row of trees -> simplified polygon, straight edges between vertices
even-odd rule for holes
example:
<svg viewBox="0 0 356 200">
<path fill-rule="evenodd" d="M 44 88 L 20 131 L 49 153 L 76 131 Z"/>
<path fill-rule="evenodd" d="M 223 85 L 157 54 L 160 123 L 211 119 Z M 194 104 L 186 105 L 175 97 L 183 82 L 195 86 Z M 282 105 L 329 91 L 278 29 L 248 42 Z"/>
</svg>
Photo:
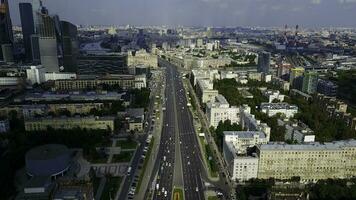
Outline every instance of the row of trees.
<svg viewBox="0 0 356 200">
<path fill-rule="evenodd" d="M 290 98 L 286 98 L 286 102 L 297 105 L 301 111 L 294 117 L 303 122 L 309 126 L 314 132 L 316 136 L 316 140 L 322 142 L 345 139 L 356 138 L 356 131 L 352 130 L 347 126 L 343 120 L 335 118 L 331 118 L 325 110 L 321 103 L 315 98 L 311 101 L 307 101 L 301 98 L 295 97 Z"/>
</svg>

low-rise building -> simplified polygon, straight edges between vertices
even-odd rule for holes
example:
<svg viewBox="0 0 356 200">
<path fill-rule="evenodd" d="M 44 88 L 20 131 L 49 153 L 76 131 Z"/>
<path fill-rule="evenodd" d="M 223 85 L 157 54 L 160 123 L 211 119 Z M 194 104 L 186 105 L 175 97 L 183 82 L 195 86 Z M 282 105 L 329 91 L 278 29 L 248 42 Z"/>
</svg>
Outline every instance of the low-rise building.
<svg viewBox="0 0 356 200">
<path fill-rule="evenodd" d="M 240 107 L 240 124 L 242 128 L 243 129 L 249 131 L 261 131 L 265 134 L 267 142 L 268 141 L 270 140 L 271 128 L 265 123 L 261 123 L 261 121 L 256 119 L 255 120 L 255 116 L 251 114 L 251 109 L 249 106 L 245 105 L 244 105 Z"/>
<path fill-rule="evenodd" d="M 128 123 L 128 130 L 126 131 L 136 131 L 141 132 L 143 131 L 144 123 L 144 108 L 130 108 L 126 110 L 126 120 Z"/>
<path fill-rule="evenodd" d="M 224 131 L 224 145 L 227 143 L 232 143 L 235 149 L 236 153 L 241 154 L 245 154 L 247 149 L 248 148 L 253 147 L 259 144 L 267 144 L 268 141 L 266 135 L 261 131 Z"/>
<path fill-rule="evenodd" d="M 249 155 L 239 155 L 235 147 L 232 142 L 226 142 L 228 143 L 224 143 L 224 148 L 223 150 L 224 158 L 226 162 L 228 167 L 227 168 L 231 177 L 232 180 L 242 182 L 251 179 L 257 178 L 259 158 L 255 154 Z"/>
<path fill-rule="evenodd" d="M 278 90 L 265 90 L 263 93 L 264 96 L 268 98 L 268 102 L 271 103 L 275 100 L 280 101 L 278 102 L 283 102 L 284 100 L 284 98 L 285 96 L 281 94 L 280 93 Z"/>
<path fill-rule="evenodd" d="M 217 95 L 214 102 L 207 102 L 206 115 L 209 123 L 209 127 L 212 126 L 216 128 L 221 120 L 223 123 L 224 121 L 229 120 L 233 123 L 239 123 L 239 109 L 236 107 L 230 107 L 229 103 L 227 101 L 224 96 L 220 95 Z"/>
<path fill-rule="evenodd" d="M 57 90 L 65 90 L 63 91 L 73 90 L 96 89 L 97 87 L 110 86 L 118 86 L 122 88 L 123 89 L 132 89 L 136 87 L 136 86 L 141 88 L 142 87 L 146 85 L 142 79 L 139 76 L 138 79 L 133 75 L 111 74 L 106 76 L 101 77 L 91 76 L 82 76 L 77 79 L 75 79 L 55 80 L 55 84 L 54 88 Z"/>
<path fill-rule="evenodd" d="M 288 121 L 284 121 L 279 119 L 278 122 L 278 123 L 280 126 L 284 126 L 286 131 L 285 134 L 285 140 L 289 140 L 299 142 L 297 143 L 315 142 L 315 136 L 314 131 L 310 129 L 307 125 L 300 121 L 294 120 Z"/>
<path fill-rule="evenodd" d="M 286 118 L 290 118 L 294 116 L 294 115 L 298 113 L 298 107 L 294 105 L 290 105 L 287 103 L 261 103 L 261 105 L 260 107 L 262 112 L 268 115 L 269 117 L 274 116 L 277 114 L 281 114 Z"/>
<path fill-rule="evenodd" d="M 0 77 L 0 86 L 17 86 L 21 81 L 21 77 Z"/>
<path fill-rule="evenodd" d="M 37 118 L 27 119 L 25 121 L 25 130 L 28 131 L 44 131 L 48 129 L 50 127 L 54 129 L 73 129 L 77 128 L 86 129 L 93 129 L 108 130 L 113 131 L 114 129 L 114 117 L 96 117 L 92 116 L 86 117 L 81 117 L 77 116 L 79 117 L 56 117 L 58 118 L 50 117 Z"/>
<path fill-rule="evenodd" d="M 30 66 L 30 68 L 26 69 L 27 80 L 31 83 L 29 84 L 36 84 L 34 83 L 40 84 L 46 81 L 45 76 L 46 71 L 45 67 L 41 66 Z"/>
</svg>

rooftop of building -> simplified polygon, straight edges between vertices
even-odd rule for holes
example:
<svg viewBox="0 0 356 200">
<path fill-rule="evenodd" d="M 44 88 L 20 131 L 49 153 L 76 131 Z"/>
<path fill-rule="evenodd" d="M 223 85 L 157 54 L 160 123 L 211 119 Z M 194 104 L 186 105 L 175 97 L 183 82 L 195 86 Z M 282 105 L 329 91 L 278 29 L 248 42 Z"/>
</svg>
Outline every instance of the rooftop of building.
<svg viewBox="0 0 356 200">
<path fill-rule="evenodd" d="M 264 138 L 266 137 L 264 133 L 261 131 L 225 131 L 223 132 L 225 136 L 237 136 L 239 138 L 249 139 L 250 137 L 251 139 L 254 138 L 256 136 L 258 136 L 260 138 Z"/>
<path fill-rule="evenodd" d="M 340 150 L 345 147 L 352 147 L 356 148 L 356 140 L 352 139 L 350 140 L 346 140 L 329 142 L 325 143 L 314 142 L 314 143 L 293 144 L 287 144 L 283 142 L 272 142 L 267 144 L 263 144 L 259 146 L 260 150 L 295 150 L 299 151 L 308 150 Z"/>
<path fill-rule="evenodd" d="M 297 109 L 299 108 L 295 105 L 291 105 L 287 103 L 281 102 L 283 103 L 261 103 L 261 109 Z"/>
</svg>

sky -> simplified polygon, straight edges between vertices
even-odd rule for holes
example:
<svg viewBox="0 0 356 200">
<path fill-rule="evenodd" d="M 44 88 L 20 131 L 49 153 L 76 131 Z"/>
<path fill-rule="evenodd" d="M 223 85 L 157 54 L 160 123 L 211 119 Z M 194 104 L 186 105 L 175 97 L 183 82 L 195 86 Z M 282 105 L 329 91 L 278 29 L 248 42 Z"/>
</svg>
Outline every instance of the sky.
<svg viewBox="0 0 356 200">
<path fill-rule="evenodd" d="M 55 14 L 59 15 L 61 19 L 66 20 L 78 25 L 167 25 L 176 26 L 180 25 L 191 26 L 258 26 L 267 27 L 276 26 L 281 27 L 285 24 L 292 26 L 298 24 L 302 27 L 330 27 L 334 26 L 343 27 L 356 27 L 356 0 L 45 0 L 44 4 L 49 10 L 50 14 Z M 18 2 L 32 2 L 29 0 L 9 0 L 11 13 L 13 24 L 20 25 L 18 6 Z"/>
</svg>

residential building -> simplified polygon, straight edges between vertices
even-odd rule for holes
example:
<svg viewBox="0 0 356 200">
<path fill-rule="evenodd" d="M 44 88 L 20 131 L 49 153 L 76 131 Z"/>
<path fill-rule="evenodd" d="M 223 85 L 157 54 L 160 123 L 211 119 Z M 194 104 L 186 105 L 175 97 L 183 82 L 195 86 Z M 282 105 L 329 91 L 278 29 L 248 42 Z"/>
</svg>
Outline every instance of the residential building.
<svg viewBox="0 0 356 200">
<path fill-rule="evenodd" d="M 224 145 L 223 152 L 224 158 L 227 164 L 227 168 L 231 177 L 232 180 L 241 182 L 248 181 L 246 180 L 257 178 L 258 169 L 258 165 L 259 159 L 256 154 L 248 155 L 239 155 L 234 145 L 230 142 L 225 142 Z"/>
<path fill-rule="evenodd" d="M 285 101 L 284 100 L 285 95 L 279 94 L 281 93 L 277 90 L 265 90 L 263 93 L 264 96 L 268 98 L 268 102 L 271 103 L 276 100 L 276 101 L 281 102 Z"/>
<path fill-rule="evenodd" d="M 262 131 L 265 135 L 267 141 L 271 140 L 270 139 L 271 129 L 266 123 L 261 123 L 260 120 L 255 119 L 255 116 L 251 114 L 251 109 L 249 106 L 245 105 L 244 105 L 240 107 L 240 124 L 243 130 L 252 131 Z"/>
<path fill-rule="evenodd" d="M 209 127 L 214 126 L 212 127 L 217 127 L 220 121 L 225 122 L 223 121 L 230 120 L 232 124 L 233 123 L 239 123 L 239 108 L 235 107 L 231 107 L 225 98 L 225 97 L 219 94 L 215 97 L 215 101 L 207 103 L 206 114 L 209 123 Z"/>
<path fill-rule="evenodd" d="M 126 110 L 126 120 L 128 123 L 128 130 L 126 131 L 136 131 L 141 132 L 143 131 L 144 123 L 144 109 L 142 108 L 131 108 Z"/>
<path fill-rule="evenodd" d="M 306 124 L 300 121 L 296 120 L 285 121 L 283 120 L 278 119 L 278 125 L 286 127 L 285 128 L 285 140 L 289 140 L 295 142 L 300 143 L 315 142 L 315 136 L 314 131 L 309 128 Z"/>
<path fill-rule="evenodd" d="M 30 66 L 30 68 L 26 69 L 27 80 L 32 84 L 40 84 L 46 81 L 45 76 L 46 70 L 44 66 L 38 65 L 40 66 Z"/>
<path fill-rule="evenodd" d="M 290 105 L 287 103 L 261 103 L 261 105 L 260 107 L 262 112 L 268 115 L 269 117 L 274 116 L 277 114 L 282 114 L 285 118 L 289 118 L 294 117 L 295 114 L 298 113 L 298 107 L 294 105 Z"/>
<path fill-rule="evenodd" d="M 335 83 L 332 82 L 327 80 L 319 79 L 317 87 L 317 92 L 323 94 L 327 96 L 335 97 L 337 95 L 337 91 L 338 87 Z"/>
<path fill-rule="evenodd" d="M 300 89 L 301 90 L 303 76 L 305 69 L 302 67 L 293 67 L 291 70 L 290 74 L 290 78 L 289 81 L 291 86 L 296 89 Z"/>
<path fill-rule="evenodd" d="M 224 131 L 224 143 L 222 144 L 226 145 L 226 143 L 232 143 L 235 149 L 235 152 L 239 154 L 246 154 L 247 152 L 247 148 L 250 148 L 255 146 L 259 144 L 266 144 L 270 141 L 266 140 L 268 139 L 265 134 L 261 131 Z"/>
<path fill-rule="evenodd" d="M 324 143 L 309 143 L 289 145 L 284 143 L 275 143 L 263 144 L 259 146 L 257 151 L 259 158 L 258 173 L 257 178 L 262 179 L 272 178 L 282 180 L 286 180 L 299 176 L 302 182 L 315 182 L 324 179 L 336 179 L 351 178 L 356 176 L 356 140 L 346 140 L 344 141 L 339 141 Z"/>
<path fill-rule="evenodd" d="M 196 88 L 196 93 L 201 103 L 213 102 L 214 101 L 216 96 L 218 96 L 218 91 L 213 89 L 213 82 L 205 79 L 199 79 L 198 78 L 197 83 L 195 90 Z"/>
<path fill-rule="evenodd" d="M 268 52 L 267 52 L 263 51 L 265 52 L 260 52 L 258 55 L 258 66 L 257 70 L 258 72 L 267 73 L 265 74 L 269 73 L 271 54 Z"/>
<path fill-rule="evenodd" d="M 303 80 L 302 91 L 308 94 L 312 94 L 316 93 L 317 89 L 318 81 L 318 73 L 314 71 L 307 71 L 304 73 Z"/>
<path fill-rule="evenodd" d="M 56 118 L 52 117 L 34 118 L 25 120 L 25 130 L 28 131 L 44 131 L 48 129 L 48 127 L 50 127 L 54 129 L 73 129 L 77 128 L 86 129 L 95 129 L 108 130 L 113 131 L 114 129 L 114 117 L 96 117 L 92 116 L 86 117 L 81 117 L 77 116 L 75 117 L 60 117 Z"/>
</svg>

